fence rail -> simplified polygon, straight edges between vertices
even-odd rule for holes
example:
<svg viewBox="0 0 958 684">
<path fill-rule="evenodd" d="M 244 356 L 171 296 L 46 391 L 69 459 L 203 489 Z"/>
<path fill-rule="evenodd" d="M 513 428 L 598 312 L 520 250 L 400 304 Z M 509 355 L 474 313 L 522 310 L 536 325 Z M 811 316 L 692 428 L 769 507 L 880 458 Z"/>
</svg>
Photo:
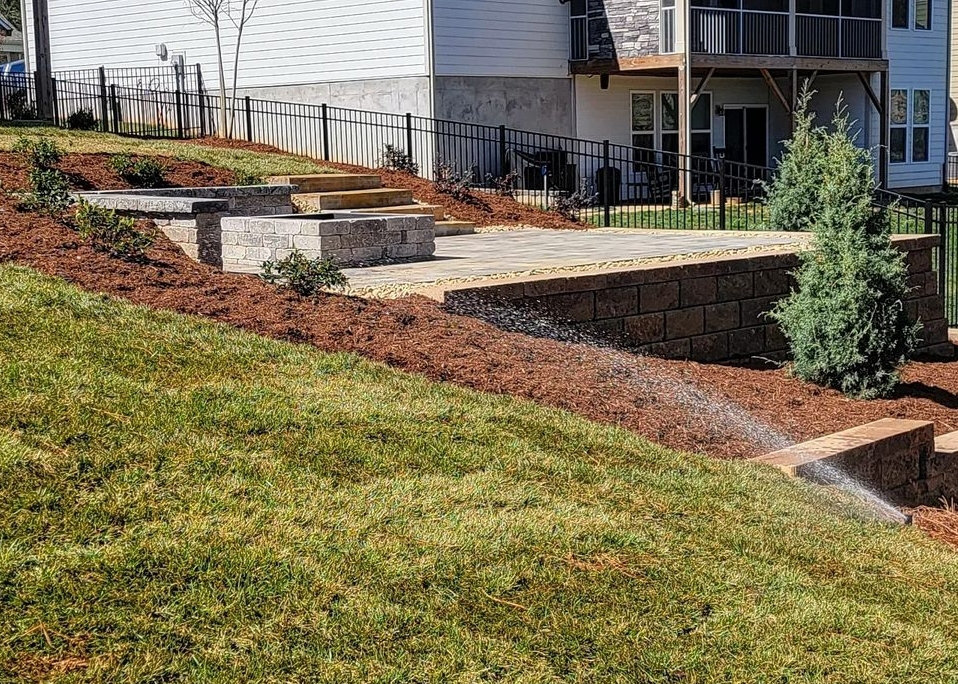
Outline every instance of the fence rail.
<svg viewBox="0 0 958 684">
<path fill-rule="evenodd" d="M 54 79 L 55 125 L 67 126 L 71 115 L 82 110 L 98 129 L 133 137 L 187 139 L 219 134 L 219 105 L 226 109 L 227 133 L 234 138 L 275 146 L 284 151 L 327 161 L 366 167 L 382 166 L 387 149 L 405 160 L 405 166 L 427 179 L 453 175 L 474 187 L 478 193 L 508 190 L 518 201 L 553 209 L 558 200 L 579 219 L 595 226 L 660 229 L 763 230 L 770 226 L 763 195 L 773 173 L 772 169 L 726 160 L 509 128 L 391 113 L 373 112 L 317 104 L 281 102 L 245 97 L 234 100 L 187 89 L 161 90 L 106 83 L 97 71 L 97 78 Z M 946 294 L 946 314 L 950 324 L 958 325 L 958 209 L 879 190 L 874 204 L 887 210 L 894 233 L 941 233 L 943 242 L 936 255 L 941 288 Z M 0 120 L 35 119 L 35 79 L 29 75 L 0 76 Z"/>
</svg>

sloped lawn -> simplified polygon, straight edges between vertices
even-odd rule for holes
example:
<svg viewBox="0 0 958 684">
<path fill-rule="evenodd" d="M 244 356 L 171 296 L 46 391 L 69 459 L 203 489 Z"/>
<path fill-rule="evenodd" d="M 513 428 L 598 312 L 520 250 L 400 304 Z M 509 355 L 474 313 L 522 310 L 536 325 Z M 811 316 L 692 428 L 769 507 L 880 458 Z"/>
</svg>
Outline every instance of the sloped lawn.
<svg viewBox="0 0 958 684">
<path fill-rule="evenodd" d="M 625 432 L 531 403 L 430 382 L 358 358 L 260 338 L 225 326 L 149 310 L 90 294 L 22 268 L 0 267 L 0 678 L 81 681 L 539 681 L 708 682 L 722 681 L 941 682 L 958 679 L 958 556 L 917 532 L 865 520 L 851 507 L 766 469 L 671 452 Z"/>
</svg>

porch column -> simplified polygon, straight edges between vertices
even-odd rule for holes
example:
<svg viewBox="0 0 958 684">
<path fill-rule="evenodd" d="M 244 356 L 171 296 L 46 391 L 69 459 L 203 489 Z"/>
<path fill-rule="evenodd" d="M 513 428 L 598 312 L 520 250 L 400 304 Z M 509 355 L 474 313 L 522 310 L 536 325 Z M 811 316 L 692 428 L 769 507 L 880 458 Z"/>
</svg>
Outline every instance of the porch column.
<svg viewBox="0 0 958 684">
<path fill-rule="evenodd" d="M 684 207 L 688 204 L 690 180 L 688 174 L 690 164 L 688 159 L 690 134 L 690 86 L 689 61 L 686 57 L 678 68 L 677 73 L 678 138 L 678 182 L 677 193 L 673 203 L 678 207 Z"/>
</svg>

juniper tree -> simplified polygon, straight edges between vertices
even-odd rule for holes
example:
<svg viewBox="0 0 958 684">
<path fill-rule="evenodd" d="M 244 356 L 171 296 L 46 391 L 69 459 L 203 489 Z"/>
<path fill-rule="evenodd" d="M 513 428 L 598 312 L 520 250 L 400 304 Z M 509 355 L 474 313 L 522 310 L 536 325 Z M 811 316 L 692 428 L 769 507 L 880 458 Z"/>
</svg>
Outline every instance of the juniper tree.
<svg viewBox="0 0 958 684">
<path fill-rule="evenodd" d="M 782 231 L 807 231 L 811 229 L 811 220 L 817 207 L 818 193 L 821 183 L 824 152 L 824 135 L 823 130 L 814 126 L 815 114 L 809 111 L 809 104 L 814 93 L 806 82 L 801 91 L 794 115 L 795 121 L 793 136 L 784 142 L 784 151 L 775 174 L 774 182 L 767 188 L 766 204 L 768 211 L 770 229 Z"/>
<path fill-rule="evenodd" d="M 820 186 L 814 194 L 815 208 L 809 219 L 814 234 L 812 248 L 801 254 L 800 266 L 796 273 L 797 289 L 778 304 L 771 316 L 779 322 L 792 350 L 794 375 L 863 399 L 889 395 L 900 381 L 899 370 L 916 344 L 919 326 L 908 322 L 904 309 L 907 286 L 907 269 L 904 255 L 891 245 L 888 212 L 873 205 L 873 194 L 876 186 L 870 152 L 855 145 L 846 111 L 839 101 L 831 132 L 818 131 L 823 147 Z"/>
</svg>

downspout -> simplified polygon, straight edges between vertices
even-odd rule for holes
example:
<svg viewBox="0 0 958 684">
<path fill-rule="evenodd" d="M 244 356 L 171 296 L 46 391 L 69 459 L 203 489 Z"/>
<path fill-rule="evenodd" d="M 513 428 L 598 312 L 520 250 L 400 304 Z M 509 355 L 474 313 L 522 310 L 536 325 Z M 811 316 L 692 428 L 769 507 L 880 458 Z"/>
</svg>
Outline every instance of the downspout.
<svg viewBox="0 0 958 684">
<path fill-rule="evenodd" d="M 28 38 L 29 32 L 26 28 L 27 12 L 26 13 L 27 4 L 27 0 L 20 0 L 21 22 L 21 32 L 23 45 L 24 63 L 25 73 L 27 74 L 31 73 L 31 63 L 29 51 L 29 47 L 30 43 Z M 33 9 L 31 4 L 31 10 Z"/>
<path fill-rule="evenodd" d="M 953 137 L 951 121 L 951 81 L 953 56 L 951 43 L 953 26 L 952 7 L 954 0 L 949 0 L 947 16 L 947 31 L 945 35 L 945 43 L 948 56 L 946 63 L 945 94 L 945 133 L 944 158 L 942 162 L 942 191 L 947 190 L 949 181 L 948 175 L 949 167 L 949 144 Z"/>
<path fill-rule="evenodd" d="M 436 118 L 435 98 L 436 80 L 435 76 L 434 15 L 433 0 L 424 0 L 425 30 L 425 54 L 427 66 L 427 75 L 429 91 L 428 96 L 428 110 L 427 114 L 429 118 Z"/>
</svg>

